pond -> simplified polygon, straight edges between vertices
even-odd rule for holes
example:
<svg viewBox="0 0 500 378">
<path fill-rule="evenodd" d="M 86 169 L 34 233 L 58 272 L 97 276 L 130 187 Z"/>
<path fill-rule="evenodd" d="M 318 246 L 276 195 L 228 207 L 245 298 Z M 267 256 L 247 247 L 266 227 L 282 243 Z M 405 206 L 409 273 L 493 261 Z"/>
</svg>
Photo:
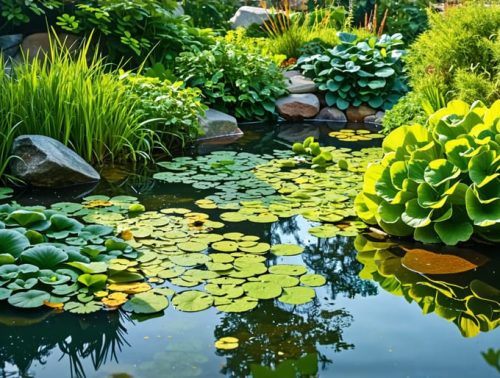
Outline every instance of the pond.
<svg viewBox="0 0 500 378">
<path fill-rule="evenodd" d="M 316 293 L 314 300 L 305 304 L 295 305 L 276 299 L 260 300 L 254 309 L 244 312 L 225 312 L 213 307 L 197 312 L 181 312 L 171 304 L 163 313 L 147 316 L 118 311 L 102 311 L 86 315 L 40 310 L 14 310 L 3 302 L 0 308 L 0 376 L 70 377 L 285 377 L 495 377 L 500 372 L 499 359 L 500 337 L 496 328 L 500 322 L 499 250 L 489 246 L 474 246 L 451 250 L 469 264 L 453 273 L 448 267 L 441 271 L 418 274 L 411 269 L 426 251 L 422 246 L 383 240 L 376 234 L 357 235 L 352 229 L 339 227 L 333 236 L 309 233 L 310 226 L 319 226 L 313 215 L 282 217 L 273 222 L 251 222 L 226 216 L 227 220 L 219 233 L 238 233 L 259 237 L 259 243 L 294 245 L 302 247 L 303 253 L 288 256 L 277 253 L 266 261 L 267 265 L 294 264 L 305 267 L 309 275 L 317 274 L 327 278 L 324 286 L 312 285 Z M 58 192 L 38 190 L 18 194 L 15 199 L 22 204 L 35 205 L 66 201 L 79 202 L 81 197 L 95 194 L 112 196 L 135 195 L 148 210 L 156 211 L 167 208 L 184 208 L 205 213 L 215 222 L 232 207 L 212 209 L 209 202 L 200 202 L 206 208 L 200 209 L 194 202 L 216 192 L 205 176 L 206 187 L 193 188 L 186 174 L 179 183 L 166 183 L 152 178 L 152 174 L 132 174 L 125 168 L 104 169 L 106 180 L 96 188 Z M 317 124 L 299 124 L 274 128 L 252 125 L 245 127 L 245 137 L 230 144 L 205 143 L 197 150 L 202 156 L 220 151 L 243 152 L 242 158 L 253 164 L 256 155 L 289 156 L 276 150 L 289 151 L 293 143 L 313 134 L 323 145 L 360 149 L 380 145 L 380 139 L 341 140 L 328 134 L 341 129 L 339 125 Z M 225 336 L 239 339 L 233 349 L 215 348 L 214 343 Z M 222 180 L 227 189 L 217 197 L 230 196 L 232 183 Z M 196 288 L 168 285 L 178 291 Z M 353 182 L 347 181 L 345 192 L 352 190 Z M 365 128 L 358 125 L 351 126 L 352 130 Z M 451 265 L 455 260 L 444 260 Z"/>
</svg>

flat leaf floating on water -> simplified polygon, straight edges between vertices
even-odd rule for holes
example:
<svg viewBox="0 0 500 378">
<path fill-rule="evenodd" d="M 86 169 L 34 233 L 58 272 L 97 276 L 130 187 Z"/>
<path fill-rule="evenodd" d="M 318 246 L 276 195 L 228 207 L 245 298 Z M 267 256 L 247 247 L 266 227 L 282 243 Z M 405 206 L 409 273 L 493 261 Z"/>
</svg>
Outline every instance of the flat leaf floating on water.
<svg viewBox="0 0 500 378">
<path fill-rule="evenodd" d="M 225 350 L 231 350 L 235 349 L 239 347 L 239 341 L 237 338 L 233 337 L 223 337 L 216 341 L 214 345 L 216 349 Z"/>
<path fill-rule="evenodd" d="M 455 254 L 438 253 L 429 251 L 422 249 L 408 249 L 401 247 L 407 252 L 401 261 L 402 265 L 411 270 L 420 273 L 434 275 L 463 273 L 474 269 L 488 262 L 488 258 L 481 254 L 476 252 L 461 252 L 459 255 Z"/>
</svg>

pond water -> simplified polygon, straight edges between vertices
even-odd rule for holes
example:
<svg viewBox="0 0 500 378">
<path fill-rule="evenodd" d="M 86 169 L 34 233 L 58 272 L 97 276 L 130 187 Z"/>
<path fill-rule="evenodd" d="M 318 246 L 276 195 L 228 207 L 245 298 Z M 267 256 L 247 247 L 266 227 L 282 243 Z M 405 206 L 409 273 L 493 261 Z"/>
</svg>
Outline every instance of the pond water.
<svg viewBox="0 0 500 378">
<path fill-rule="evenodd" d="M 148 317 L 131 315 L 123 311 L 100 312 L 83 316 L 45 311 L 23 311 L 0 307 L 0 376 L 72 377 L 300 377 L 494 377 L 499 375 L 498 357 L 487 357 L 500 349 L 499 317 L 500 250 L 482 246 L 466 253 L 480 253 L 483 259 L 479 268 L 461 274 L 417 275 L 401 265 L 402 252 L 420 247 L 410 245 L 379 245 L 377 239 L 370 239 L 374 248 L 365 248 L 358 258 L 355 246 L 371 244 L 361 237 L 341 236 L 319 239 L 307 232 L 312 223 L 299 215 L 272 223 L 227 222 L 222 232 L 240 232 L 259 236 L 262 242 L 298 244 L 306 250 L 301 255 L 271 258 L 271 263 L 302 264 L 310 272 L 325 276 L 328 283 L 316 289 L 316 300 L 304 305 L 288 305 L 276 300 L 262 300 L 254 310 L 241 313 L 222 313 L 213 307 L 205 311 L 190 313 L 178 311 L 171 304 L 162 314 Z M 134 195 L 151 211 L 169 207 L 184 207 L 199 211 L 194 201 L 207 195 L 206 189 L 193 189 L 191 185 L 161 183 L 147 175 L 131 174 L 125 169 L 106 169 L 107 181 L 94 188 L 62 192 L 32 191 L 19 194 L 16 200 L 23 204 L 47 204 L 62 201 L 78 201 L 78 197 L 91 194 Z M 313 134 L 324 144 L 357 149 L 374 145 L 377 141 L 342 142 L 328 136 L 329 132 L 340 129 L 338 125 L 317 124 L 281 125 L 272 131 L 269 127 L 247 126 L 245 137 L 231 144 L 204 144 L 198 148 L 202 155 L 217 150 L 231 150 L 267 154 L 276 149 L 288 150 L 294 142 Z M 227 336 L 239 338 L 239 347 L 232 350 L 216 350 L 214 341 Z M 450 292 L 464 296 L 449 305 Z M 476 332 L 477 318 L 489 325 Z M 216 219 L 221 210 L 202 210 Z M 415 300 L 410 304 L 408 295 Z M 456 317 L 462 312 L 468 315 Z M 478 289 L 477 282 L 484 284 Z"/>
</svg>

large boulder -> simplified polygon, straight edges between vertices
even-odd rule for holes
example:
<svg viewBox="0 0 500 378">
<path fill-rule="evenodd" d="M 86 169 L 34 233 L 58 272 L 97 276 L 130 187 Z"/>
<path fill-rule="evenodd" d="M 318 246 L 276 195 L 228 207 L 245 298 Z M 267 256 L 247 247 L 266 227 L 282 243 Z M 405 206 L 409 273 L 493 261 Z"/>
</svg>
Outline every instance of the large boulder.
<svg viewBox="0 0 500 378">
<path fill-rule="evenodd" d="M 202 140 L 226 137 L 240 136 L 244 134 L 238 127 L 237 121 L 235 117 L 213 109 L 209 109 L 204 116 L 199 118 L 200 126 L 205 134 L 199 139 Z"/>
<path fill-rule="evenodd" d="M 296 76 L 289 77 L 287 81 L 287 87 L 289 92 L 293 94 L 314 93 L 317 89 L 314 81 L 301 75 L 294 75 Z"/>
<path fill-rule="evenodd" d="M 77 51 L 81 45 L 81 38 L 75 35 L 66 33 L 58 33 L 57 36 L 52 36 L 48 33 L 35 33 L 25 37 L 20 47 L 23 56 L 29 56 L 31 60 L 38 54 L 47 54 L 50 50 L 51 45 L 67 49 L 71 52 Z"/>
<path fill-rule="evenodd" d="M 0 36 L 0 54 L 4 56 L 4 58 L 9 58 L 13 57 L 18 53 L 19 47 L 23 40 L 22 34 L 16 34 L 12 35 L 4 35 Z"/>
<path fill-rule="evenodd" d="M 76 153 L 58 141 L 48 137 L 39 135 L 24 135 L 14 139 L 12 150 L 12 155 L 17 157 L 12 160 L 10 167 L 12 175 L 22 180 L 28 184 L 41 187 L 64 187 L 95 182 L 100 180 L 100 174 L 93 168 Z"/>
<path fill-rule="evenodd" d="M 356 107 L 350 106 L 346 111 L 346 115 L 349 122 L 364 122 L 365 117 L 372 115 L 375 115 L 377 111 L 368 106 L 364 105 L 360 105 L 362 106 Z"/>
<path fill-rule="evenodd" d="M 320 111 L 320 103 L 318 98 L 313 94 L 291 94 L 291 95 L 281 98 L 276 101 L 276 106 L 280 115 L 289 120 L 300 120 L 306 118 L 312 118 Z"/>
<path fill-rule="evenodd" d="M 241 6 L 236 12 L 234 16 L 230 20 L 231 26 L 234 30 L 239 27 L 247 28 L 254 24 L 261 25 L 269 19 L 269 11 L 263 8 L 258 7 L 246 6 Z"/>
</svg>

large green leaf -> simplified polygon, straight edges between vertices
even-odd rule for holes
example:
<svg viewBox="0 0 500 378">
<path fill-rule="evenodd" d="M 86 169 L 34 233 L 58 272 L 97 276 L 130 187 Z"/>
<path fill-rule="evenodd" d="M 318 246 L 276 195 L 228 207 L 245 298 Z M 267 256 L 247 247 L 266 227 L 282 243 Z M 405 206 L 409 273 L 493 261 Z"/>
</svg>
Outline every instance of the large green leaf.
<svg viewBox="0 0 500 378">
<path fill-rule="evenodd" d="M 44 221 L 48 218 L 42 212 L 19 209 L 14 211 L 8 216 L 7 221 L 13 221 L 23 227 L 28 227 L 39 222 Z"/>
<path fill-rule="evenodd" d="M 167 297 L 163 295 L 159 295 L 151 292 L 147 292 L 143 293 L 135 294 L 133 298 L 127 301 L 122 307 L 125 311 L 132 312 L 140 314 L 150 314 L 162 311 L 168 307 L 169 303 Z"/>
<path fill-rule="evenodd" d="M 35 265 L 41 268 L 52 268 L 68 260 L 68 254 L 61 249 L 53 246 L 47 245 L 40 245 L 30 248 L 25 251 L 20 255 L 20 259 L 25 262 Z"/>
<path fill-rule="evenodd" d="M 14 258 L 18 258 L 24 250 L 30 246 L 29 240 L 22 234 L 16 231 L 12 230 L 8 230 L 2 229 L 0 232 L 0 253 L 12 255 Z"/>
<path fill-rule="evenodd" d="M 27 291 L 24 291 L 16 293 L 12 295 L 8 298 L 8 302 L 13 306 L 21 308 L 35 308 L 43 306 L 45 301 L 48 301 L 50 298 L 50 294 L 46 292 L 38 290 L 31 290 Z"/>
<path fill-rule="evenodd" d="M 88 274 L 87 273 L 80 275 L 78 278 L 78 282 L 94 290 L 98 290 L 103 288 L 105 287 L 108 276 L 104 274 Z"/>
<path fill-rule="evenodd" d="M 209 294 L 201 291 L 194 290 L 190 290 L 179 293 L 172 298 L 172 303 L 178 310 L 187 312 L 191 312 L 202 311 L 211 307 L 214 301 L 213 297 Z"/>
<path fill-rule="evenodd" d="M 437 187 L 449 181 L 458 177 L 461 173 L 459 169 L 446 159 L 437 159 L 430 162 L 425 170 L 424 175 L 424 180 L 433 187 Z"/>
<path fill-rule="evenodd" d="M 488 226 L 500 222 L 500 199 L 497 199 L 490 203 L 486 204 L 482 204 L 475 194 L 473 188 L 469 187 L 466 193 L 466 205 L 467 213 L 474 223 L 475 225 L 482 226 Z"/>
</svg>

